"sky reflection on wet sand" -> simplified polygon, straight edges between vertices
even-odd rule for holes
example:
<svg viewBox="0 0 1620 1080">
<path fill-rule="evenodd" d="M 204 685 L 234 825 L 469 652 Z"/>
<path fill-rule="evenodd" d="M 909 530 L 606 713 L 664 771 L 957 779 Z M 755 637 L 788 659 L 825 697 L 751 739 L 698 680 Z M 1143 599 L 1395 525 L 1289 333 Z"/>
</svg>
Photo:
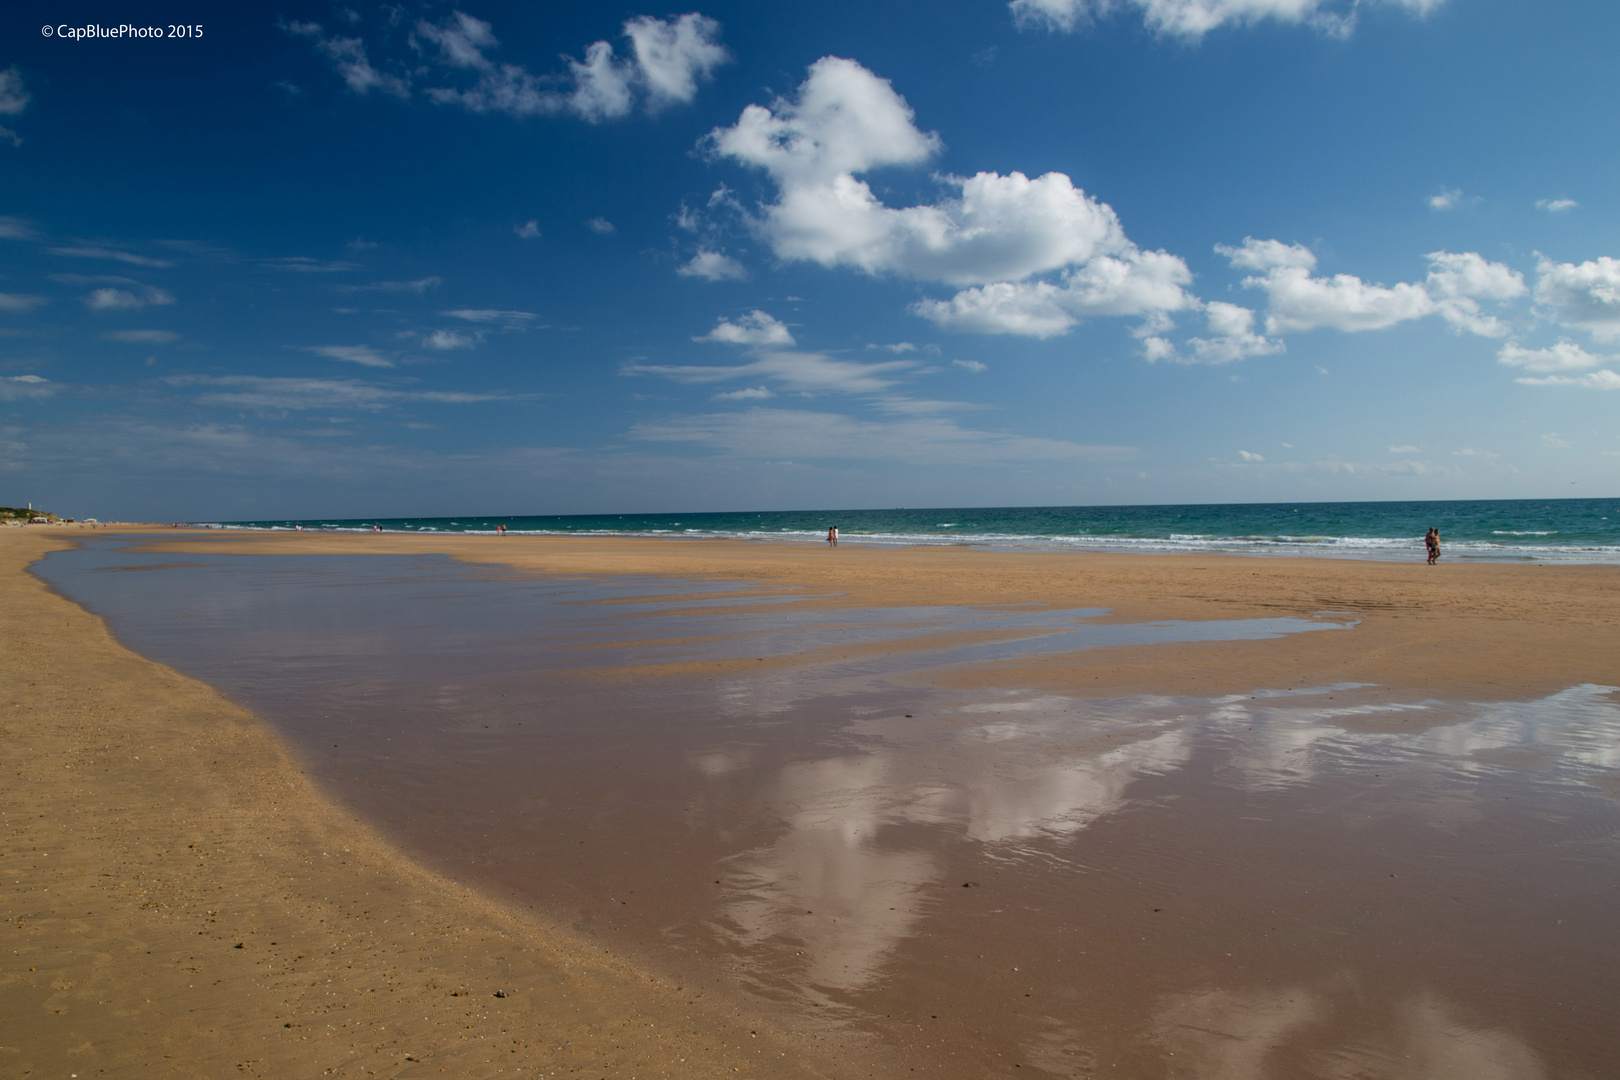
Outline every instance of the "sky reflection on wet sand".
<svg viewBox="0 0 1620 1080">
<path fill-rule="evenodd" d="M 47 559 L 40 574 L 109 620 L 132 647 L 224 688 L 282 729 L 329 788 L 435 866 L 556 915 L 653 964 L 743 992 L 787 1024 L 863 1033 L 877 1059 L 971 1075 L 1036 1071 L 1184 1077 L 1524 1077 L 1597 1074 L 1620 991 L 1620 937 L 1611 918 L 1620 869 L 1620 690 L 1583 685 L 1525 704 L 1387 700 L 1350 685 L 1198 698 L 1081 699 L 1002 688 L 939 690 L 917 676 L 935 666 L 1102 644 L 1269 637 L 1344 624 L 1277 619 L 1210 624 L 1108 625 L 1082 612 L 937 609 L 835 610 L 682 582 L 552 580 L 484 571 L 433 558 L 166 556 L 94 545 Z M 755 657 L 772 662 L 711 677 L 583 678 L 573 673 Z M 821 661 L 817 648 L 863 646 Z"/>
</svg>

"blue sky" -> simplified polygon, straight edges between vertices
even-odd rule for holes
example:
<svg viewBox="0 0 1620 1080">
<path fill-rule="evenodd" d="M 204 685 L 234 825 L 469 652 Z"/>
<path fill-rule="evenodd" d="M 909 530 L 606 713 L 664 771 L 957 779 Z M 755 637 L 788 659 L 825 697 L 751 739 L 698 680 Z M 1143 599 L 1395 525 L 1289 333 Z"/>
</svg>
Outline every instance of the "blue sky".
<svg viewBox="0 0 1620 1080">
<path fill-rule="evenodd" d="M 958 0 L 942 3 L 705 4 L 699 9 L 466 2 L 459 4 L 108 5 L 11 4 L 0 44 L 0 499 L 84 515 L 167 519 L 896 506 L 1620 495 L 1620 67 L 1620 5 L 1493 0 Z M 164 37 L 74 38 L 75 26 L 158 25 Z"/>
</svg>

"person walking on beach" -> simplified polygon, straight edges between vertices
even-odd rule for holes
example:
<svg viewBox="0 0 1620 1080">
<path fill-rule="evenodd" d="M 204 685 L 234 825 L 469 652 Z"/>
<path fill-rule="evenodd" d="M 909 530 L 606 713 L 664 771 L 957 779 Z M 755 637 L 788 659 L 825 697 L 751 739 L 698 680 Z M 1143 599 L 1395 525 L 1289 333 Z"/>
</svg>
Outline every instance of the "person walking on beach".
<svg viewBox="0 0 1620 1080">
<path fill-rule="evenodd" d="M 830 546 L 834 547 L 838 546 L 838 531 L 836 525 L 828 529 L 827 542 Z"/>
<path fill-rule="evenodd" d="M 1427 551 L 1427 565 L 1435 565 L 1440 555 L 1440 538 L 1437 528 L 1431 527 L 1425 535 L 1425 543 Z"/>
</svg>

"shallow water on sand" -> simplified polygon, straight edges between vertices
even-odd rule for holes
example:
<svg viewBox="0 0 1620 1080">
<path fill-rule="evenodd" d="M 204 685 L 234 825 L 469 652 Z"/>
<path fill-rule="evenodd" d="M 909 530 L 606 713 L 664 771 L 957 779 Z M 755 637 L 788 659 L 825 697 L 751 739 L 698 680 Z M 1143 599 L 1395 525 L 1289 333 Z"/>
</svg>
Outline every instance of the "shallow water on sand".
<svg viewBox="0 0 1620 1080">
<path fill-rule="evenodd" d="M 946 691 L 926 685 L 928 669 L 1047 650 L 1349 630 L 1334 622 L 1287 619 L 1136 625 L 1098 623 L 1096 610 L 828 607 L 821 598 L 689 582 L 546 578 L 430 557 L 154 555 L 102 541 L 48 557 L 37 572 L 109 622 L 130 647 L 220 687 L 279 727 L 327 787 L 433 866 L 550 914 L 697 987 L 741 995 L 782 1023 L 815 1034 L 850 1070 L 1166 1077 L 1598 1077 L 1609 1071 L 1620 973 L 1620 690 L 1586 685 L 1531 703 L 1389 702 L 1349 686 L 1195 698 L 1079 699 L 994 688 Z"/>
</svg>

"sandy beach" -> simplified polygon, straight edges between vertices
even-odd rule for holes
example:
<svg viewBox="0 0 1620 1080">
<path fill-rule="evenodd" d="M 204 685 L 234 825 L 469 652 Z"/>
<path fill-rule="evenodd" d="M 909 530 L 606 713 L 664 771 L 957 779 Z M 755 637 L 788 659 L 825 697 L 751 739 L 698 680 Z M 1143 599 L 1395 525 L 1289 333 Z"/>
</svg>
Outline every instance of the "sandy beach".
<svg viewBox="0 0 1620 1080">
<path fill-rule="evenodd" d="M 0 1060 L 7 1075 L 420 1075 L 777 1076 L 862 1074 L 870 1062 L 897 1060 L 812 1025 L 778 1025 L 741 1007 L 721 984 L 678 983 L 610 953 L 541 912 L 515 910 L 410 860 L 369 826 L 325 797 L 295 753 L 261 720 L 208 686 L 128 651 L 94 618 L 25 572 L 30 561 L 77 538 L 61 529 L 0 532 L 0 633 L 6 670 L 3 870 L 0 888 L 11 952 L 0 983 Z M 1613 684 L 1620 637 L 1620 568 L 1177 556 L 1010 554 L 958 549 L 889 549 L 747 542 L 301 534 L 199 534 L 143 529 L 150 550 L 194 554 L 446 554 L 465 562 L 549 575 L 741 583 L 765 602 L 800 594 L 799 609 L 948 605 L 1042 605 L 1110 609 L 1104 623 L 1272 618 L 1327 619 L 1352 628 L 1263 639 L 1113 646 L 953 666 L 916 676 L 932 687 L 976 692 L 997 688 L 1097 699 L 1147 694 L 1205 696 L 1359 683 L 1358 700 L 1528 701 L 1583 684 Z M 663 666 L 658 675 L 727 677 L 764 663 L 752 656 Z M 843 655 L 832 645 L 772 662 L 784 675 Z"/>
</svg>

